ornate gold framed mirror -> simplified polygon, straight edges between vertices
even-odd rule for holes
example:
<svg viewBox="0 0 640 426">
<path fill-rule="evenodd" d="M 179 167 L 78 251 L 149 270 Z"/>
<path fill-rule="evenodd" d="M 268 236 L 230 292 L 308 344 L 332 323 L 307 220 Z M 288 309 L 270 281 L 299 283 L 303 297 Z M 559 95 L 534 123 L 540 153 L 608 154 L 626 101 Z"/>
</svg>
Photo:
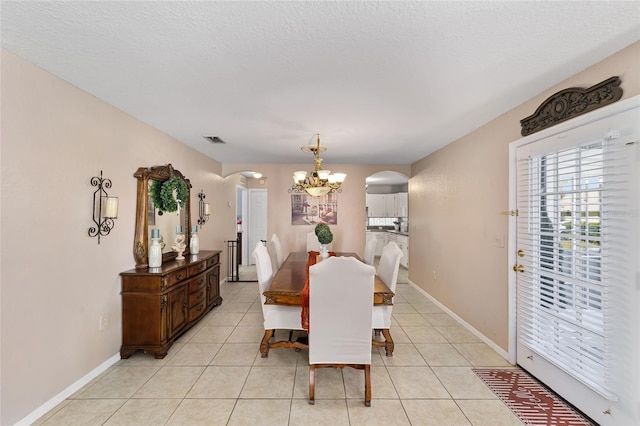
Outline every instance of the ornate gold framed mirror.
<svg viewBox="0 0 640 426">
<path fill-rule="evenodd" d="M 181 226 L 183 231 L 187 246 L 184 252 L 185 256 L 189 254 L 188 242 L 190 238 L 191 229 L 190 212 L 190 193 L 191 185 L 189 180 L 179 171 L 173 168 L 170 163 L 165 166 L 141 167 L 134 174 L 137 184 L 136 222 L 134 240 L 133 253 L 137 269 L 148 268 L 148 253 L 151 235 L 151 228 L 162 227 L 161 236 L 164 242 L 163 257 L 163 263 L 175 259 L 178 254 L 170 249 L 175 236 L 176 226 Z M 181 208 L 176 212 L 161 212 L 155 207 L 150 194 L 150 189 L 154 180 L 163 183 L 174 177 L 179 178 L 185 183 L 187 190 L 187 198 Z"/>
</svg>

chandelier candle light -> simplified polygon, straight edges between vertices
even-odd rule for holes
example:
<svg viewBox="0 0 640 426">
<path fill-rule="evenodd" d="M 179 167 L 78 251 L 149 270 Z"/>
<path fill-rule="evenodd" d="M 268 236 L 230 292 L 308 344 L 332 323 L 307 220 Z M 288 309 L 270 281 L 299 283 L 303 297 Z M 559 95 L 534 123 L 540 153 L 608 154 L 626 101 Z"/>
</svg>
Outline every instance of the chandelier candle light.
<svg viewBox="0 0 640 426">
<path fill-rule="evenodd" d="M 342 192 L 341 186 L 347 175 L 343 173 L 331 173 L 331 171 L 323 169 L 321 165 L 323 159 L 319 157 L 320 153 L 326 151 L 326 147 L 320 145 L 320 137 L 317 133 L 317 145 L 301 146 L 301 150 L 305 152 L 310 152 L 314 154 L 315 167 L 309 174 L 305 171 L 297 171 L 293 173 L 294 184 L 289 192 L 301 193 L 305 192 L 312 196 L 317 197 L 324 195 L 330 192 Z"/>
</svg>

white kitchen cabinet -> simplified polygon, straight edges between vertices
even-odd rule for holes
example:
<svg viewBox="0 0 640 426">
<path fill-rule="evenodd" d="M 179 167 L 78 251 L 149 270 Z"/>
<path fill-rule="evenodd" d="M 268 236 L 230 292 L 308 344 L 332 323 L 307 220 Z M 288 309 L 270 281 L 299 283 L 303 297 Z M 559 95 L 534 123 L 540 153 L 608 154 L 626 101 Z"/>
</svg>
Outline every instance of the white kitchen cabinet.
<svg viewBox="0 0 640 426">
<path fill-rule="evenodd" d="M 396 210 L 395 195 L 397 194 L 384 194 L 385 208 L 385 217 L 397 217 Z"/>
<path fill-rule="evenodd" d="M 408 236 L 400 235 L 396 235 L 396 242 L 401 250 L 403 254 L 403 255 L 400 261 L 400 264 L 405 267 L 408 268 L 409 257 L 409 253 Z"/>
<path fill-rule="evenodd" d="M 382 251 L 384 247 L 387 243 L 388 242 L 387 238 L 388 236 L 386 232 L 373 232 L 376 238 L 377 243 L 376 244 L 375 256 L 379 257 L 382 253 Z"/>
<path fill-rule="evenodd" d="M 366 194 L 367 208 L 367 217 L 386 217 L 386 203 L 385 194 Z"/>
<path fill-rule="evenodd" d="M 408 193 L 404 192 L 399 193 L 395 194 L 394 202 L 394 206 L 395 212 L 394 217 L 408 217 Z"/>
<path fill-rule="evenodd" d="M 386 217 L 391 218 L 404 217 L 408 216 L 408 193 L 397 193 L 395 194 L 366 194 L 367 216 L 370 217 Z"/>
</svg>

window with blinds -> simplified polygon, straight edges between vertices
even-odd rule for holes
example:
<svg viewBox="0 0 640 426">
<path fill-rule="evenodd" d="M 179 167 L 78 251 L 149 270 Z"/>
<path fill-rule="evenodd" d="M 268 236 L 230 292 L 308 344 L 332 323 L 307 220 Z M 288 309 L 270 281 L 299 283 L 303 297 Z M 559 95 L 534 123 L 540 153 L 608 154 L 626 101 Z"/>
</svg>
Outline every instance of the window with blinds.
<svg viewBox="0 0 640 426">
<path fill-rule="evenodd" d="M 637 199 L 637 170 L 638 142 L 621 138 L 606 138 L 601 140 L 577 141 L 568 146 L 548 152 L 543 148 L 519 158 L 517 163 L 518 207 L 518 245 L 527 255 L 519 260 L 525 272 L 518 275 L 517 296 L 518 340 L 530 349 L 609 400 L 616 400 L 620 387 L 619 372 L 614 368 L 630 360 L 628 351 L 620 350 L 625 344 L 624 330 L 638 330 L 634 324 L 637 308 L 628 304 L 635 298 L 635 265 L 637 261 L 637 208 L 632 200 Z"/>
</svg>

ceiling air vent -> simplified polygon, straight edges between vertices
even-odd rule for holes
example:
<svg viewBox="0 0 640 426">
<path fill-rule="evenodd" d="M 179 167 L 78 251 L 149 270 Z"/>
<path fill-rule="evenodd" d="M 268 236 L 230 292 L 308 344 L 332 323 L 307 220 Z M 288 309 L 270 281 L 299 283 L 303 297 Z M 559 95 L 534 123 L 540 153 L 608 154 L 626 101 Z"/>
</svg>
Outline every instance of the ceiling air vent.
<svg viewBox="0 0 640 426">
<path fill-rule="evenodd" d="M 216 136 L 204 136 L 204 138 L 208 140 L 210 142 L 216 144 L 226 144 L 226 142 L 220 138 Z"/>
</svg>

